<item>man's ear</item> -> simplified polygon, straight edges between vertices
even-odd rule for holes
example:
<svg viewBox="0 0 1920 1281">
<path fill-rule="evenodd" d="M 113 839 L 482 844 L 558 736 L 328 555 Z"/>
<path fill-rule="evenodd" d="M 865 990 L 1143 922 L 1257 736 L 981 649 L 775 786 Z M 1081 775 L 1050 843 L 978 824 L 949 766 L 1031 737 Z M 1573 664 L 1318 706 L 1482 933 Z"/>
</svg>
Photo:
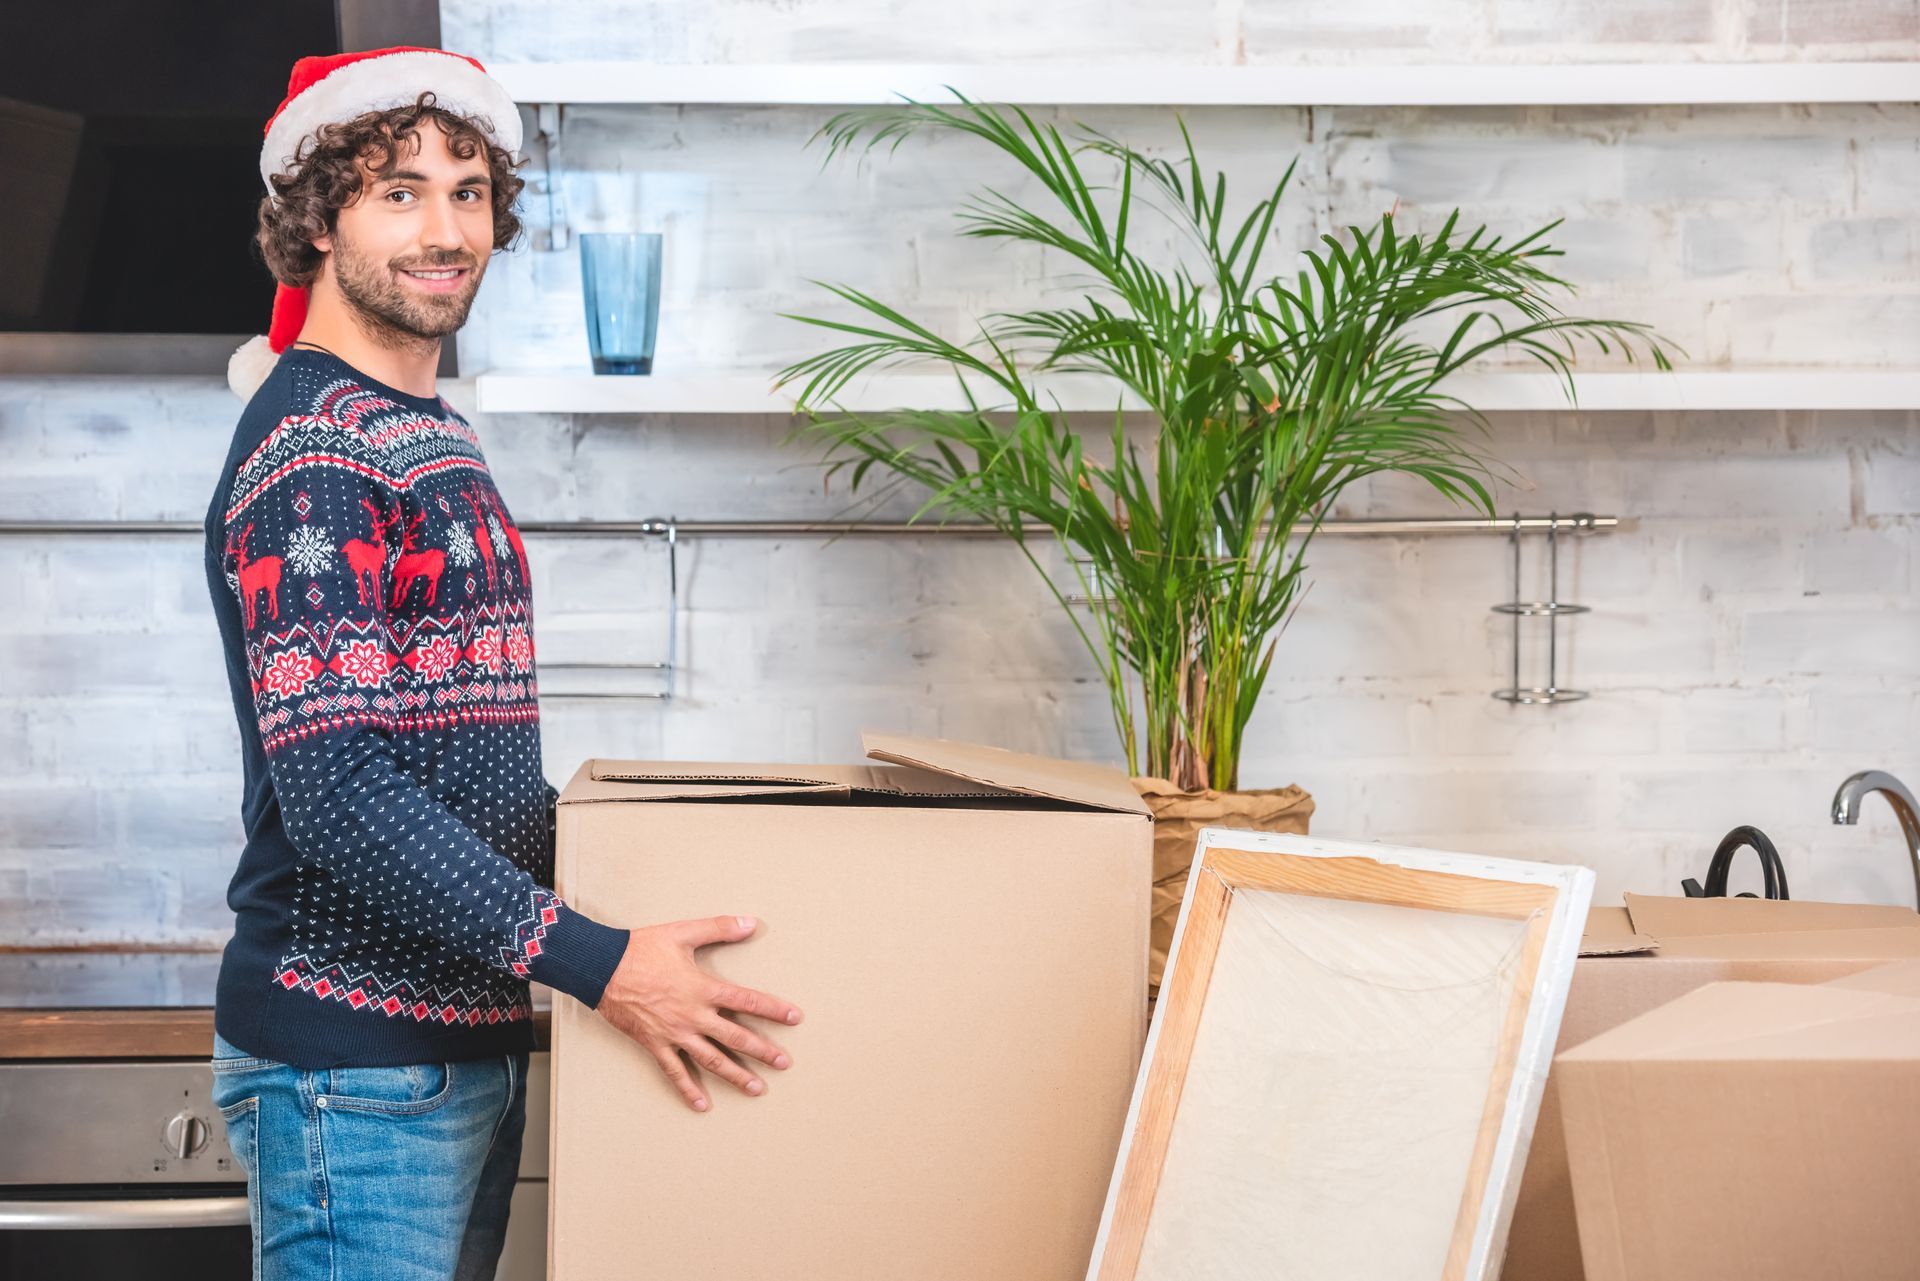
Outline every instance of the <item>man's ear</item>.
<svg viewBox="0 0 1920 1281">
<path fill-rule="evenodd" d="M 320 253 L 325 254 L 332 252 L 331 233 L 323 233 L 322 235 L 312 238 L 309 243 Z"/>
</svg>

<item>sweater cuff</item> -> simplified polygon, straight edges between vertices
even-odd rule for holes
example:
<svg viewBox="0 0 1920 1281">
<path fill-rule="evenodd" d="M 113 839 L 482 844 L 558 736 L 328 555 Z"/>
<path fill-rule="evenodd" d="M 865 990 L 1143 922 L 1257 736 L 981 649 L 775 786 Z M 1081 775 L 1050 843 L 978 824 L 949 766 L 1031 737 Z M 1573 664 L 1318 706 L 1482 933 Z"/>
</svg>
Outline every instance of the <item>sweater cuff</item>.
<svg viewBox="0 0 1920 1281">
<path fill-rule="evenodd" d="M 556 920 L 545 931 L 540 940 L 541 951 L 529 963 L 529 977 L 577 999 L 589 1008 L 597 1007 L 606 986 L 621 961 L 629 941 L 629 931 L 604 925 L 561 903 Z"/>
</svg>

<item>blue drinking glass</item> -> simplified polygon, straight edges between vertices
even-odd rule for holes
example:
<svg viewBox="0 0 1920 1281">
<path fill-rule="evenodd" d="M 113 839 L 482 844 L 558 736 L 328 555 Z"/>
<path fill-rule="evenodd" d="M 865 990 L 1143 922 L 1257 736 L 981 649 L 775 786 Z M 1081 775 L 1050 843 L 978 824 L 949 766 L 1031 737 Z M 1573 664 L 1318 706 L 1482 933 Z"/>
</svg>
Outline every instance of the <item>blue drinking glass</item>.
<svg viewBox="0 0 1920 1281">
<path fill-rule="evenodd" d="M 597 374 L 647 374 L 651 371 L 658 325 L 663 233 L 584 233 L 579 235 L 586 318 L 593 370 Z"/>
</svg>

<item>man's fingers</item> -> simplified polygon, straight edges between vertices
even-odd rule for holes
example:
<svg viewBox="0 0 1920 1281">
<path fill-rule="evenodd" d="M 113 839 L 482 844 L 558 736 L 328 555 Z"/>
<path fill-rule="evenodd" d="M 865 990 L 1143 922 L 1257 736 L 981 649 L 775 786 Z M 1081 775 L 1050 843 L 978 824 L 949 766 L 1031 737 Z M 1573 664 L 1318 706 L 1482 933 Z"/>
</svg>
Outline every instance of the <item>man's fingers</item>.
<svg viewBox="0 0 1920 1281">
<path fill-rule="evenodd" d="M 667 1046 L 652 1049 L 653 1053 L 664 1073 L 691 1107 L 698 1112 L 707 1110 L 708 1102 L 674 1048 Z"/>
<path fill-rule="evenodd" d="M 694 1035 L 681 1045 L 692 1060 L 703 1068 L 728 1081 L 750 1095 L 764 1094 L 765 1086 L 757 1077 L 725 1054 L 704 1036 Z"/>
<path fill-rule="evenodd" d="M 712 1040 L 736 1052 L 753 1057 L 783 1071 L 791 1065 L 791 1059 L 783 1049 L 752 1031 L 730 1020 L 716 1016 L 701 1028 Z"/>
<path fill-rule="evenodd" d="M 742 941 L 752 935 L 757 927 L 757 921 L 751 916 L 717 916 L 708 918 L 699 918 L 678 923 L 680 941 L 695 948 L 721 943 Z"/>
<path fill-rule="evenodd" d="M 801 1012 L 789 1002 L 759 991 L 723 984 L 709 998 L 717 1008 L 752 1014 L 789 1025 L 799 1024 Z"/>
</svg>

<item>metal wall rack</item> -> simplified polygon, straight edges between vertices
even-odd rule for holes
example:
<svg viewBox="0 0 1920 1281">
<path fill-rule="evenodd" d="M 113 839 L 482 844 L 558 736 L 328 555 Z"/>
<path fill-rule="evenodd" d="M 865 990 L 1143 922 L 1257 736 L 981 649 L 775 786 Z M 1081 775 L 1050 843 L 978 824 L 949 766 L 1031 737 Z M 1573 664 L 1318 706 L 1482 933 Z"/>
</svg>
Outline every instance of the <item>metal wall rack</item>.
<svg viewBox="0 0 1920 1281">
<path fill-rule="evenodd" d="M 1359 518 L 1322 520 L 1318 533 L 1337 536 L 1392 536 L 1499 533 L 1508 537 L 1514 548 L 1514 598 L 1492 608 L 1514 616 L 1514 685 L 1493 695 L 1517 703 L 1555 703 L 1586 697 L 1585 692 L 1557 688 L 1557 638 L 1553 625 L 1559 615 L 1585 611 L 1587 607 L 1557 601 L 1557 552 L 1561 532 L 1584 535 L 1616 529 L 1620 518 L 1586 513 L 1529 517 L 1516 514 L 1509 517 Z M 522 533 L 560 537 L 657 538 L 665 542 L 668 558 L 667 657 L 661 661 L 540 663 L 540 671 L 652 671 L 664 675 L 664 687 L 656 691 L 541 691 L 547 698 L 672 700 L 676 676 L 679 601 L 677 551 L 682 538 L 897 537 L 999 537 L 994 526 L 973 522 L 938 523 L 870 520 L 682 520 L 674 516 L 625 521 L 522 521 L 518 526 Z M 0 536 L 72 536 L 202 535 L 202 525 L 195 521 L 81 520 L 0 520 Z M 1546 686 L 1522 687 L 1519 681 L 1519 619 L 1545 615 L 1549 624 L 1549 659 Z M 1548 601 L 1521 601 L 1519 543 L 1522 534 L 1546 534 L 1552 574 Z M 1024 527 L 1028 537 L 1052 537 L 1049 528 L 1035 524 Z M 1074 603 L 1095 605 L 1105 598 L 1074 596 Z"/>
<path fill-rule="evenodd" d="M 1494 612 L 1512 616 L 1512 685 L 1492 692 L 1494 697 L 1513 704 L 1546 705 L 1576 701 L 1588 697 L 1587 691 L 1558 687 L 1557 621 L 1560 616 L 1589 612 L 1589 606 L 1559 601 L 1558 596 L 1558 540 L 1560 521 L 1556 514 L 1549 517 L 1546 536 L 1549 577 L 1548 599 L 1530 601 L 1523 599 L 1519 519 L 1517 514 L 1511 519 L 1514 527 L 1509 536 L 1513 552 L 1513 597 L 1491 607 Z M 1547 621 L 1546 684 L 1523 687 L 1520 682 L 1521 654 L 1521 618 L 1544 617 Z"/>
</svg>

